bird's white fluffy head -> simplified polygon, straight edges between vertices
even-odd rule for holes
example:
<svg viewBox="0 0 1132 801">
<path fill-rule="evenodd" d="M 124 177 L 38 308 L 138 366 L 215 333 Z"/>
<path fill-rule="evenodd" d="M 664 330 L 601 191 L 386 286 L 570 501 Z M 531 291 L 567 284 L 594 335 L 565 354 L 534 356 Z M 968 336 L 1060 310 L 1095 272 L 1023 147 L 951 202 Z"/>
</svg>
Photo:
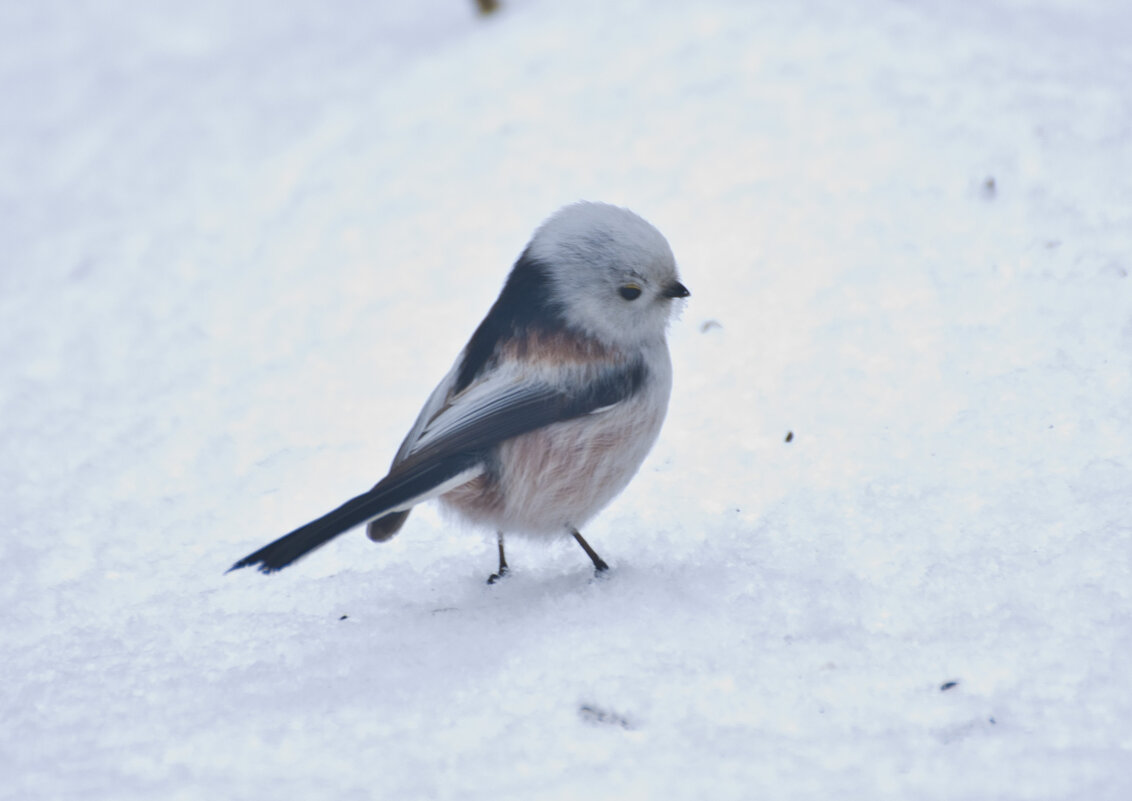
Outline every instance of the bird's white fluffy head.
<svg viewBox="0 0 1132 801">
<path fill-rule="evenodd" d="M 679 282 L 674 256 L 666 239 L 656 228 L 628 209 L 604 203 L 580 202 L 561 208 L 535 231 L 526 253 L 548 269 L 552 286 L 568 323 L 607 342 L 630 346 L 663 339 L 675 305 L 672 300 L 688 293 Z"/>
</svg>

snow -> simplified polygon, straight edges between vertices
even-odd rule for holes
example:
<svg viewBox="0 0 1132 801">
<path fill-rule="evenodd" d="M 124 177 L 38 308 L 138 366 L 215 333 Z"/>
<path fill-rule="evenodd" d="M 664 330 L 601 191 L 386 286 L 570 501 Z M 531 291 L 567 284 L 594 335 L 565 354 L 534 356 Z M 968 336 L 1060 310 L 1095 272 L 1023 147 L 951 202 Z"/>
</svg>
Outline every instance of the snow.
<svg viewBox="0 0 1132 801">
<path fill-rule="evenodd" d="M 469 3 L 44 2 L 0 6 L 0 507 L 3 511 L 1 798 L 676 798 L 1121 799 L 1132 797 L 1132 246 L 1132 9 L 1123 3 L 1047 0 L 938 4 L 876 0 L 787 4 L 516 0 L 482 20 Z M 693 297 L 671 334 L 676 384 L 666 427 L 639 477 L 584 533 L 615 570 L 599 582 L 574 544 L 513 543 L 509 580 L 488 588 L 495 543 L 421 507 L 394 541 L 380 547 L 353 532 L 276 576 L 222 572 L 237 558 L 371 485 L 495 294 L 530 233 L 553 209 L 582 197 L 628 205 L 667 234 Z"/>
</svg>

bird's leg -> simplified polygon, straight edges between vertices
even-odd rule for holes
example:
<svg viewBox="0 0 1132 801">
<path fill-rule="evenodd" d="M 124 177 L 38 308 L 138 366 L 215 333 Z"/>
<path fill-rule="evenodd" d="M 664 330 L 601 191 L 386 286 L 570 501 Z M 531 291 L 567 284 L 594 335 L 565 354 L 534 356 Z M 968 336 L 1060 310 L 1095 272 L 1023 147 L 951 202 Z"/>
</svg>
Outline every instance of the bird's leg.
<svg viewBox="0 0 1132 801">
<path fill-rule="evenodd" d="M 572 535 L 590 558 L 593 563 L 595 569 L 595 573 L 599 575 L 603 572 L 609 570 L 608 566 L 587 542 L 576 528 L 570 527 Z"/>
<path fill-rule="evenodd" d="M 493 584 L 507 575 L 509 571 L 505 556 L 503 532 L 497 530 L 497 541 L 499 561 L 498 571 L 487 578 L 487 584 Z"/>
</svg>

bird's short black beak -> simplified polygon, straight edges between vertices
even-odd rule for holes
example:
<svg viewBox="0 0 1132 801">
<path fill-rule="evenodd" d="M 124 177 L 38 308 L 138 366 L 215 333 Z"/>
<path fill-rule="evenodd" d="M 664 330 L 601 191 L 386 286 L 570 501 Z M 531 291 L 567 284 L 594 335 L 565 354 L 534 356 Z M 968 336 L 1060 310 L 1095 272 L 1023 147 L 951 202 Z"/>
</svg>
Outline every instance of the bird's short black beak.
<svg viewBox="0 0 1132 801">
<path fill-rule="evenodd" d="M 687 297 L 691 294 L 688 289 L 678 281 L 674 281 L 663 288 L 662 296 L 670 299 L 683 298 Z"/>
</svg>

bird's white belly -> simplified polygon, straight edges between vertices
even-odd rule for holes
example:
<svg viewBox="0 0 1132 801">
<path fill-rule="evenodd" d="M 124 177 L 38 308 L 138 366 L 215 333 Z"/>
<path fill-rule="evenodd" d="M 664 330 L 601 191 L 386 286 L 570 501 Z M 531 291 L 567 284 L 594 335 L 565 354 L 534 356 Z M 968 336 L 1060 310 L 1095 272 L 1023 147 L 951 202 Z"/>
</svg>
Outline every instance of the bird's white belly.
<svg viewBox="0 0 1132 801">
<path fill-rule="evenodd" d="M 541 534 L 563 534 L 569 526 L 581 527 L 607 504 L 631 481 L 657 437 L 667 409 L 667 393 L 645 392 L 606 411 L 551 425 L 500 444 L 495 462 L 488 473 L 441 496 L 442 503 L 470 521 L 510 533 Z"/>
</svg>

